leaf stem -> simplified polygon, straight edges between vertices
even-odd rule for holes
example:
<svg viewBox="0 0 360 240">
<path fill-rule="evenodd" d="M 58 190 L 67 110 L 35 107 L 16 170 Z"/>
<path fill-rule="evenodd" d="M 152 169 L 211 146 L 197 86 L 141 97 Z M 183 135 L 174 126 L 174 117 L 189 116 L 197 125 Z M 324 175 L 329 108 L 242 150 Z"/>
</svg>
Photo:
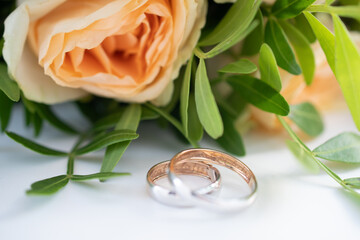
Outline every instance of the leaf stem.
<svg viewBox="0 0 360 240">
<path fill-rule="evenodd" d="M 90 131 L 87 131 L 80 135 L 79 139 L 76 142 L 71 150 L 71 152 L 69 154 L 67 168 L 67 174 L 68 176 L 72 176 L 74 172 L 74 163 L 76 155 L 75 154 L 76 151 L 83 142 L 88 136 Z"/>
<path fill-rule="evenodd" d="M 179 132 L 183 134 L 183 135 L 194 148 L 198 148 L 199 146 L 200 145 L 196 142 L 190 139 L 185 133 L 182 125 L 178 120 L 168 113 L 156 107 L 149 103 L 145 103 L 144 106 L 153 111 L 157 113 L 163 117 L 173 125 Z"/>
<path fill-rule="evenodd" d="M 193 54 L 196 54 L 194 55 L 201 59 L 205 59 L 206 57 L 205 53 L 198 47 L 196 47 L 193 52 Z"/>
<path fill-rule="evenodd" d="M 360 194 L 347 185 L 345 183 L 338 175 L 331 170 L 323 163 L 318 159 L 317 158 L 315 154 L 304 144 L 291 128 L 285 121 L 284 119 L 278 116 L 277 117 L 278 119 L 293 140 L 299 144 L 303 150 L 310 154 L 312 158 L 315 162 L 320 167 L 332 178 L 338 183 L 345 189 L 352 193 L 357 195 L 360 196 Z"/>
<path fill-rule="evenodd" d="M 337 14 L 341 16 L 349 17 L 357 19 L 360 19 L 359 16 L 360 6 L 337 6 L 335 7 L 327 5 L 310 5 L 306 10 L 306 11 L 313 12 L 321 12 L 333 14 Z"/>
</svg>

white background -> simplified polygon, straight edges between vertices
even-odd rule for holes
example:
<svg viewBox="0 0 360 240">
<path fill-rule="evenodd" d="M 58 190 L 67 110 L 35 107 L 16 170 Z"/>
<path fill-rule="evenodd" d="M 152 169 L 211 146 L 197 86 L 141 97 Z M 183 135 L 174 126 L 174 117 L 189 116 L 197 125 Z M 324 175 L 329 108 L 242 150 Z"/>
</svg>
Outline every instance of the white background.
<svg viewBox="0 0 360 240">
<path fill-rule="evenodd" d="M 132 143 L 114 171 L 131 172 L 131 176 L 123 177 L 100 183 L 96 180 L 80 183 L 70 182 L 64 189 L 52 196 L 27 196 L 25 192 L 33 182 L 66 173 L 66 158 L 55 158 L 39 155 L 24 148 L 3 135 L 0 136 L 0 239 L 142 239 L 237 239 L 360 239 L 360 203 L 341 190 L 337 183 L 324 173 L 310 174 L 296 161 L 284 145 L 284 137 L 257 133 L 245 136 L 245 143 L 248 154 L 242 160 L 252 169 L 257 178 L 259 186 L 259 195 L 256 203 L 244 211 L 231 214 L 219 214 L 196 208 L 172 208 L 156 202 L 148 195 L 145 180 L 146 173 L 152 165 L 170 158 L 176 153 L 188 147 L 177 140 L 173 134 L 150 123 L 144 123 L 139 130 L 140 138 Z M 356 131 L 348 112 L 338 112 L 326 115 L 326 131 L 318 138 L 307 143 L 311 147 L 315 147 L 331 137 L 343 131 Z M 61 133 L 46 125 L 43 133 L 37 141 L 59 149 L 69 149 L 76 138 Z M 97 152 L 85 160 L 75 160 L 75 174 L 88 174 L 98 172 L 100 168 L 102 152 Z M 359 165 L 347 165 L 324 162 L 343 178 L 360 176 Z M 12 120 L 11 130 L 28 137 L 32 137 L 32 131 L 24 128 L 22 113 L 18 108 Z M 61 106 L 58 110 L 68 121 L 79 126 L 84 125 L 81 119 L 69 106 Z M 203 146 L 212 148 L 217 147 L 209 140 L 204 140 Z M 225 182 L 232 177 L 225 172 L 222 176 Z"/>
</svg>

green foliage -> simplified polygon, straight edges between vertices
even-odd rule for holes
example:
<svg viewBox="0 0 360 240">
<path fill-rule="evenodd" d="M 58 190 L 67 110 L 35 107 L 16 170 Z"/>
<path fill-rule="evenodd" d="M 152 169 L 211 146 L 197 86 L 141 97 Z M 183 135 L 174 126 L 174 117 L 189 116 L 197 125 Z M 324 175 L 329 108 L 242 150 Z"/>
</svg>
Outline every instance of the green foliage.
<svg viewBox="0 0 360 240">
<path fill-rule="evenodd" d="M 299 61 L 306 84 L 309 85 L 312 83 L 314 77 L 315 71 L 315 57 L 311 48 L 310 44 L 305 36 L 298 30 L 293 26 L 287 22 L 283 21 L 281 21 L 281 25 L 283 28 L 293 47 L 296 53 L 298 61 Z"/>
<path fill-rule="evenodd" d="M 203 127 L 199 119 L 197 111 L 195 98 L 194 94 L 191 94 L 189 98 L 188 117 L 188 138 L 195 142 L 197 142 L 201 140 L 203 136 Z"/>
<path fill-rule="evenodd" d="M 294 132 L 290 127 L 282 118 L 278 116 L 278 119 L 293 140 L 293 142 L 289 143 L 288 141 L 288 145 L 290 149 L 298 159 L 300 157 L 303 163 L 306 162 L 306 164 L 311 164 L 310 162 L 311 160 L 315 163 L 337 182 L 345 189 L 355 195 L 360 196 L 360 194 L 353 190 L 353 188 L 347 185 L 343 179 L 342 179 L 334 172 L 318 159 L 316 153 L 311 151 L 300 139 Z"/>
<path fill-rule="evenodd" d="M 13 103 L 4 93 L 0 91 L 0 118 L 1 128 L 1 132 L 4 132 L 7 128 L 10 120 Z"/>
<path fill-rule="evenodd" d="M 257 69 L 256 65 L 247 59 L 242 59 L 235 62 L 233 62 L 225 66 L 219 70 L 218 71 L 223 73 L 242 74 L 249 74 L 255 72 Z"/>
<path fill-rule="evenodd" d="M 333 17 L 335 34 L 335 74 L 338 81 L 340 85 L 346 101 L 358 130 L 360 130 L 360 98 L 359 94 L 360 90 L 360 54 L 355 44 L 352 40 L 345 26 L 341 21 L 339 17 L 334 15 Z"/>
<path fill-rule="evenodd" d="M 28 191 L 27 189 L 27 194 L 32 195 L 49 195 L 53 194 L 57 192 L 68 184 L 69 180 L 76 181 L 82 181 L 96 179 L 107 179 L 121 176 L 125 176 L 130 175 L 127 173 L 103 172 L 105 173 L 98 173 L 86 175 L 61 175 L 46 179 L 39 181 L 36 182 L 32 184 L 30 189 Z"/>
<path fill-rule="evenodd" d="M 261 80 L 263 81 L 275 89 L 275 90 L 280 91 L 282 87 L 282 85 L 279 71 L 278 69 L 276 60 L 271 49 L 268 45 L 264 43 L 261 47 L 260 50 L 259 66 L 261 75 Z"/>
<path fill-rule="evenodd" d="M 49 195 L 55 193 L 61 189 L 62 188 L 66 186 L 69 181 L 69 179 L 67 175 L 59 175 L 61 176 L 57 176 L 39 181 L 34 183 L 31 185 L 31 189 L 27 191 L 27 194 L 38 195 Z"/>
<path fill-rule="evenodd" d="M 21 144 L 25 147 L 31 150 L 44 155 L 57 156 L 66 156 L 69 154 L 65 152 L 52 149 L 36 143 L 29 139 L 23 137 L 15 133 L 11 132 L 6 132 L 7 135 L 15 141 Z"/>
<path fill-rule="evenodd" d="M 295 56 L 283 31 L 277 21 L 273 19 L 269 19 L 268 23 L 266 24 L 265 31 L 265 41 L 271 48 L 276 58 L 278 65 L 285 70 L 295 75 L 299 75 L 301 73 L 301 69 L 299 65 L 298 65 L 296 61 Z"/>
<path fill-rule="evenodd" d="M 204 38 L 199 42 L 199 46 L 207 46 L 214 45 L 218 43 L 223 42 L 227 39 L 231 38 L 231 35 L 234 35 L 234 32 L 244 32 L 248 27 L 254 17 L 261 2 L 262 1 L 256 0 L 251 0 L 247 1 L 237 1 L 230 9 L 213 31 Z"/>
<path fill-rule="evenodd" d="M 290 110 L 289 118 L 302 130 L 307 134 L 310 136 L 317 136 L 322 133 L 323 129 L 324 129 L 323 122 L 321 116 L 314 106 L 310 103 L 306 102 L 301 104 L 293 105 L 290 107 L 291 111 Z"/>
<path fill-rule="evenodd" d="M 248 76 L 230 76 L 227 80 L 232 87 L 236 91 L 245 99 L 250 103 L 262 110 L 280 115 L 285 116 L 289 114 L 289 106 L 285 99 L 274 89 L 266 83 L 258 79 Z"/>
<path fill-rule="evenodd" d="M 234 31 L 230 36 L 223 41 L 218 44 L 208 52 L 204 53 L 198 49 L 196 49 L 195 54 L 200 58 L 206 59 L 211 58 L 212 58 L 227 50 L 251 33 L 256 27 L 259 23 L 255 19 L 245 30 L 235 29 Z"/>
<path fill-rule="evenodd" d="M 307 19 L 303 13 L 299 15 L 294 19 L 295 21 L 294 26 L 305 36 L 310 43 L 314 43 L 316 41 L 316 37 Z"/>
<path fill-rule="evenodd" d="M 255 18 L 259 23 L 257 27 L 248 35 L 244 41 L 242 50 L 241 54 L 247 56 L 252 56 L 258 53 L 261 46 L 264 40 L 264 23 L 263 16 L 260 9 L 257 13 L 255 17 Z"/>
<path fill-rule="evenodd" d="M 36 103 L 32 103 L 35 109 L 35 112 L 42 118 L 48 121 L 48 123 L 49 123 L 56 128 L 67 133 L 74 134 L 75 134 L 79 132 L 62 120 L 58 118 L 48 105 Z"/>
<path fill-rule="evenodd" d="M 340 134 L 329 140 L 315 149 L 313 151 L 316 156 L 327 160 L 343 162 L 352 163 L 360 163 L 360 137 L 358 134 L 347 132 Z"/>
<path fill-rule="evenodd" d="M 188 136 L 188 110 L 189 100 L 190 84 L 192 72 L 191 73 L 192 69 L 193 55 L 188 62 L 187 66 L 186 67 L 185 73 L 181 90 L 180 103 L 180 111 L 182 123 L 185 135 Z"/>
<path fill-rule="evenodd" d="M 197 142 L 193 141 L 185 135 L 182 124 L 173 116 L 162 109 L 155 106 L 151 104 L 147 103 L 145 103 L 144 106 L 145 107 L 150 110 L 158 114 L 174 126 L 189 142 L 192 146 L 197 147 L 199 147 L 198 146 Z"/>
<path fill-rule="evenodd" d="M 283 19 L 296 17 L 298 15 L 305 9 L 313 3 L 316 1 L 314 0 L 277 0 L 273 6 L 271 10 L 272 14 L 277 17 L 279 18 L 283 18 Z"/>
<path fill-rule="evenodd" d="M 289 149 L 297 159 L 301 163 L 302 163 L 305 168 L 312 172 L 318 172 L 319 168 L 317 164 L 313 161 L 313 157 L 311 153 L 307 151 L 303 148 L 301 146 L 299 143 L 291 140 L 287 140 L 286 143 L 286 144 Z"/>
<path fill-rule="evenodd" d="M 77 155 L 81 155 L 86 154 L 90 152 L 96 151 L 113 144 L 117 143 L 136 139 L 139 135 L 134 132 L 135 131 L 129 130 L 115 130 L 111 132 L 103 135 L 102 135 L 86 145 L 76 150 L 75 153 Z"/>
<path fill-rule="evenodd" d="M 322 48 L 326 56 L 327 60 L 328 63 L 334 73 L 335 73 L 335 39 L 333 34 L 317 19 L 310 13 L 306 12 L 304 12 L 305 17 L 306 17 Z"/>
<path fill-rule="evenodd" d="M 335 7 L 323 5 L 313 5 L 306 9 L 307 11 L 314 12 L 323 12 L 328 13 L 335 14 L 339 16 L 345 17 L 357 19 L 355 20 L 360 21 L 360 6 L 337 6 Z"/>
<path fill-rule="evenodd" d="M 126 176 L 130 175 L 129 173 L 125 173 L 109 172 L 101 172 L 99 173 L 92 174 L 86 175 L 72 175 L 71 178 L 72 181 L 83 181 L 95 179 L 101 179 L 103 180 L 116 177 L 122 176 Z"/>
<path fill-rule="evenodd" d="M 10 99 L 15 102 L 19 101 L 20 97 L 20 92 L 19 88 L 15 82 L 11 79 L 10 78 L 7 72 L 7 67 L 3 64 L 0 63 L 0 91 L 4 92 L 7 96 Z"/>
<path fill-rule="evenodd" d="M 353 188 L 355 188 L 360 189 L 360 178 L 347 178 L 349 179 L 344 179 L 345 184 Z"/>
<path fill-rule="evenodd" d="M 132 141 L 124 141 L 108 146 L 106 150 L 105 155 L 101 168 L 101 172 L 109 172 L 113 170 L 131 142 Z M 115 127 L 115 130 L 124 130 L 128 129 L 129 130 L 136 131 L 140 122 L 141 116 L 141 106 L 137 104 L 132 104 L 127 107 L 121 117 L 119 121 Z"/>
<path fill-rule="evenodd" d="M 215 139 L 219 137 L 223 134 L 223 124 L 219 110 L 212 92 L 208 77 L 206 72 L 206 68 L 204 60 L 200 58 L 200 62 L 196 73 L 195 86 L 195 96 L 196 106 L 199 118 L 205 130 L 211 137 Z"/>
<path fill-rule="evenodd" d="M 229 114 L 224 110 L 222 110 L 221 113 L 224 124 L 224 132 L 223 136 L 222 136 L 216 140 L 217 142 L 222 148 L 230 153 L 234 154 L 238 156 L 244 156 L 245 154 L 245 148 L 241 137 L 234 125 L 234 121 L 235 121 L 230 114 Z"/>
<path fill-rule="evenodd" d="M 105 130 L 110 128 L 114 128 L 119 118 L 122 116 L 123 112 L 124 111 L 117 111 L 117 112 L 110 114 L 96 121 L 93 125 L 93 131 L 97 132 Z"/>
</svg>

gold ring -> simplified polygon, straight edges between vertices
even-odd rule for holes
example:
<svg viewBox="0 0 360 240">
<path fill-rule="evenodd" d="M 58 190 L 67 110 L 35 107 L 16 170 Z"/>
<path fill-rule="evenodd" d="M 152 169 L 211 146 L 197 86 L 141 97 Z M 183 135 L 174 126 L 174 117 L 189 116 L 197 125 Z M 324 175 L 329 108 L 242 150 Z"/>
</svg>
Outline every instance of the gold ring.
<svg viewBox="0 0 360 240">
<path fill-rule="evenodd" d="M 252 171 L 242 162 L 236 158 L 224 153 L 217 151 L 206 149 L 189 149 L 179 153 L 172 158 L 169 165 L 169 177 L 178 195 L 190 202 L 196 205 L 217 210 L 228 211 L 238 210 L 248 206 L 253 203 L 256 197 L 257 185 L 256 179 Z M 251 191 L 250 194 L 245 197 L 229 199 L 215 198 L 205 195 L 201 195 L 196 192 L 191 190 L 179 177 L 178 165 L 195 163 L 213 164 L 223 166 L 235 172 L 243 178 L 248 185 Z"/>
</svg>

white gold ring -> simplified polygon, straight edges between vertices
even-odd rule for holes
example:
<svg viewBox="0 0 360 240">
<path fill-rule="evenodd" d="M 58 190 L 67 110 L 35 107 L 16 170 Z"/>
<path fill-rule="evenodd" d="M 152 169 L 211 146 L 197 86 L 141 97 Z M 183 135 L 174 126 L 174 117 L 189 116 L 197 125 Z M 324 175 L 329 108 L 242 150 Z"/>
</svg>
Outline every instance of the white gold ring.
<svg viewBox="0 0 360 240">
<path fill-rule="evenodd" d="M 162 203 L 173 206 L 184 207 L 188 207 L 193 206 L 193 204 L 180 196 L 177 193 L 174 189 L 168 189 L 156 183 L 158 180 L 168 176 L 168 168 L 170 161 L 166 161 L 155 165 L 148 171 L 147 176 L 147 181 L 149 188 L 150 193 L 153 198 Z M 189 175 L 201 177 L 210 180 L 211 183 L 205 187 L 193 190 L 198 196 L 215 194 L 220 188 L 221 183 L 221 179 L 219 171 L 215 168 L 208 164 L 200 162 L 184 162 L 176 165 L 176 171 L 178 175 Z"/>
</svg>

